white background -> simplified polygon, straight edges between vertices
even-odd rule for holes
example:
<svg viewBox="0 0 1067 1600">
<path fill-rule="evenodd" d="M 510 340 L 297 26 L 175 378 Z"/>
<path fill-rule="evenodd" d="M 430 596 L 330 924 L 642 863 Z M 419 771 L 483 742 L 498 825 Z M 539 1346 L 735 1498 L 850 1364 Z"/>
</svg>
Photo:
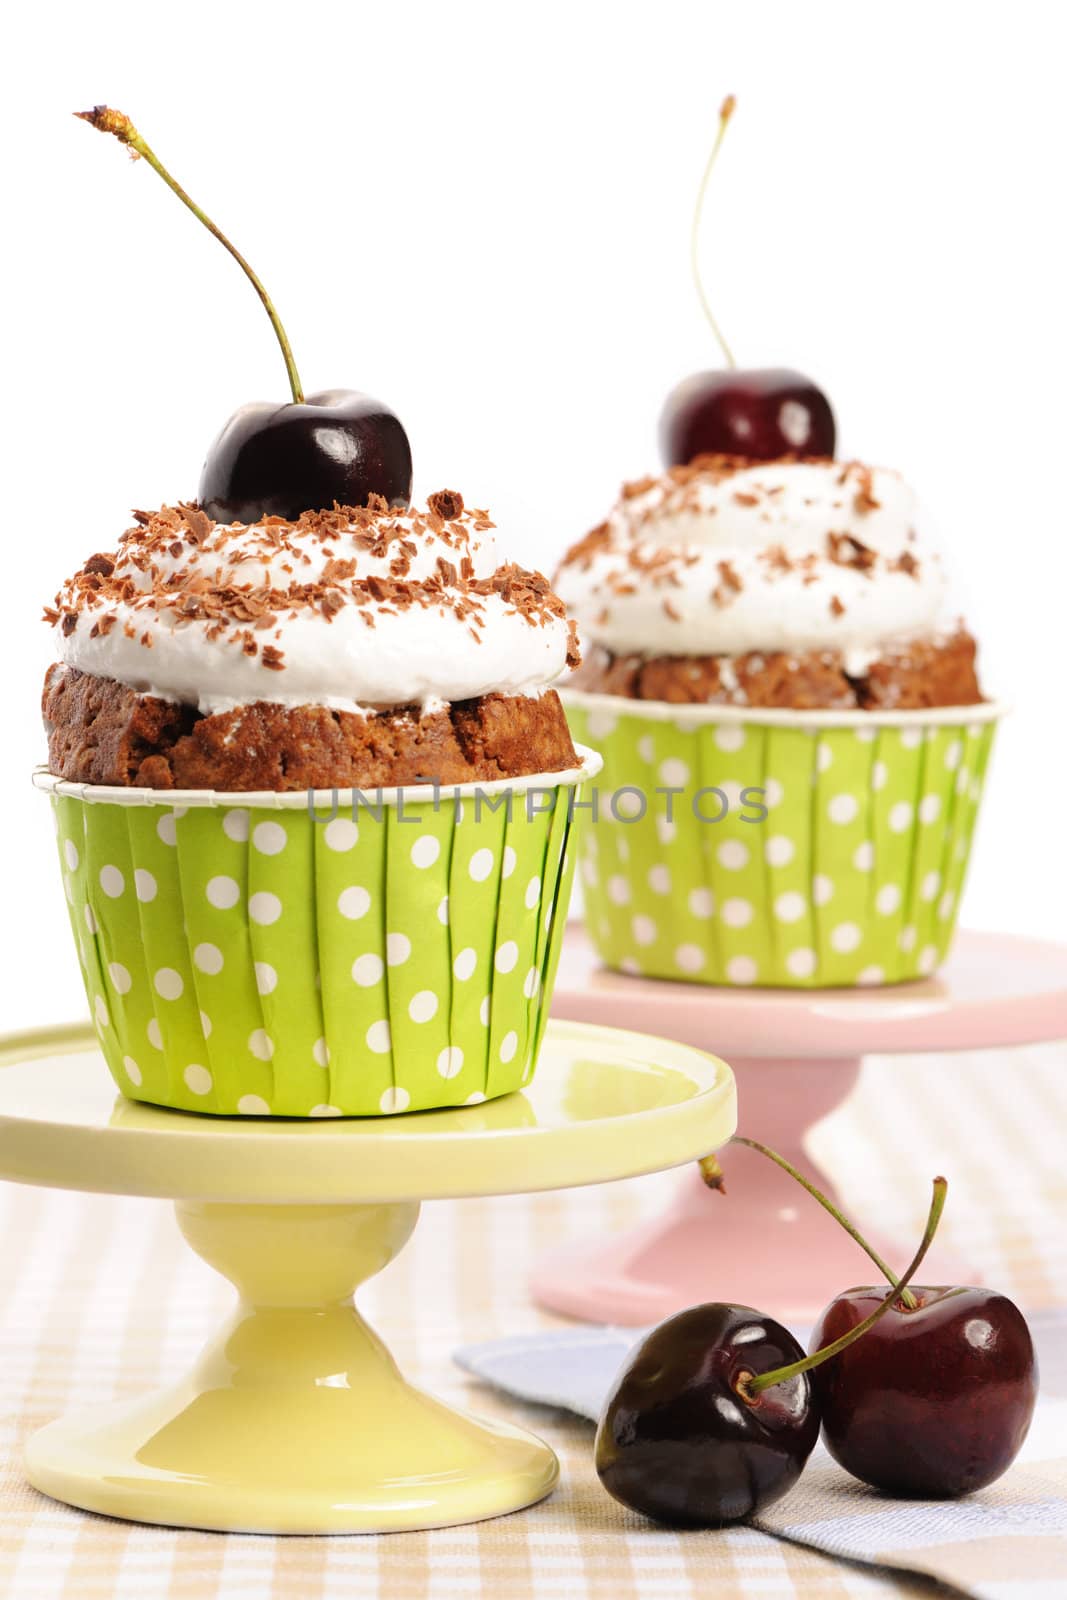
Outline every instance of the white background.
<svg viewBox="0 0 1067 1600">
<path fill-rule="evenodd" d="M 963 918 L 972 925 L 1060 935 L 1067 878 L 1063 775 L 1067 570 L 1063 455 L 1067 350 L 1062 45 L 1049 4 L 850 3 L 456 4 L 97 3 L 21 7 L 4 40 L 3 256 L 4 629 L 3 1027 L 81 1013 L 83 1006 L 55 867 L 47 803 L 29 789 L 28 770 L 43 754 L 36 694 L 52 645 L 37 616 L 61 578 L 127 526 L 128 509 L 194 495 L 205 446 L 237 403 L 285 395 L 284 373 L 264 314 L 234 265 L 147 169 L 68 114 L 101 100 L 127 110 L 165 161 L 259 268 L 285 318 L 307 389 L 341 384 L 380 394 L 401 413 L 414 444 L 418 495 L 449 485 L 491 510 L 524 559 L 549 569 L 565 543 L 602 517 L 620 480 L 656 466 L 655 423 L 664 394 L 682 374 L 718 361 L 687 278 L 689 209 L 724 93 L 740 101 L 709 200 L 704 248 L 708 291 L 742 364 L 797 365 L 824 384 L 838 414 L 842 452 L 899 467 L 913 479 L 959 573 L 961 602 L 982 641 L 985 681 L 1017 706 L 1001 738 Z"/>
</svg>

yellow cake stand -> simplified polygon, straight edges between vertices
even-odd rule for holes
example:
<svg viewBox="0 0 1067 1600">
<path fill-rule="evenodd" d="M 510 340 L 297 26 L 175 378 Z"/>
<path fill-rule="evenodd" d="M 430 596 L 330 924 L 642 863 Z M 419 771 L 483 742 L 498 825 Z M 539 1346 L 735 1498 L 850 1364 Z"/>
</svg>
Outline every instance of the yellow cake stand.
<svg viewBox="0 0 1067 1600">
<path fill-rule="evenodd" d="M 103 1404 L 52 1422 L 29 1439 L 25 1471 L 37 1489 L 75 1506 L 131 1520 L 221 1530 L 303 1534 L 423 1529 L 488 1518 L 533 1504 L 551 1491 L 559 1472 L 550 1448 L 518 1428 L 477 1420 L 410 1386 L 352 1303 L 353 1290 L 394 1258 L 414 1229 L 421 1200 L 555 1189 L 650 1172 L 699 1158 L 726 1141 L 736 1125 L 733 1077 L 724 1063 L 686 1046 L 602 1027 L 557 1022 L 549 1025 L 535 1082 L 519 1094 L 452 1110 L 393 1117 L 322 1121 L 201 1117 L 117 1098 L 88 1024 L 0 1037 L 0 1177 L 40 1186 L 175 1199 L 180 1228 L 193 1249 L 237 1286 L 238 1306 L 186 1376 L 165 1390 L 122 1404 Z"/>
</svg>

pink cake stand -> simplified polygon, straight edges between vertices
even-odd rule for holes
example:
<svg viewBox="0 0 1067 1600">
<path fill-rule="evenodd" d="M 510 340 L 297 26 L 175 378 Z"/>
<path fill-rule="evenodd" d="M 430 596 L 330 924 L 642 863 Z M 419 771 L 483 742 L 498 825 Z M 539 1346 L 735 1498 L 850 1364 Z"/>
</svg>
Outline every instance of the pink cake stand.
<svg viewBox="0 0 1067 1600">
<path fill-rule="evenodd" d="M 844 1101 L 857 1080 L 863 1054 L 947 1051 L 1019 1045 L 1067 1036 L 1067 947 L 1023 938 L 961 931 L 947 965 L 930 980 L 878 990 L 790 990 L 725 989 L 629 977 L 602 969 L 581 924 L 569 927 L 553 1003 L 555 1016 L 657 1034 L 714 1052 L 730 1062 L 736 1077 L 743 1130 L 780 1151 L 834 1200 L 834 1184 L 804 1153 L 806 1131 Z M 531 1282 L 535 1300 L 554 1310 L 587 1320 L 638 1325 L 652 1323 L 704 1299 L 719 1297 L 810 1321 L 834 1294 L 864 1278 L 864 1259 L 853 1241 L 785 1175 L 756 1153 L 734 1146 L 722 1159 L 730 1190 L 728 1200 L 705 1189 L 695 1167 L 688 1172 L 668 1212 L 619 1236 L 572 1242 L 542 1259 Z M 974 1282 L 976 1271 L 934 1244 L 925 1281 Z M 910 1254 L 908 1243 L 884 1239 L 860 1217 L 859 1226 L 888 1261 L 900 1263 Z"/>
</svg>

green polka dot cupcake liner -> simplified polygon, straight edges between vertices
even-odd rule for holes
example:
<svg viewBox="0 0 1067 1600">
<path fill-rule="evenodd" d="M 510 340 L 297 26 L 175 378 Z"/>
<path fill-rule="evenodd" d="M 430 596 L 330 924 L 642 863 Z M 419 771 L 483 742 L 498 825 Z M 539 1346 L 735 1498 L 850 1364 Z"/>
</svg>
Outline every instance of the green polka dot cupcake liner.
<svg viewBox="0 0 1067 1600">
<path fill-rule="evenodd" d="M 603 963 L 614 969 L 653 977 L 732 986 L 825 987 L 892 984 L 928 976 L 945 960 L 952 938 L 997 720 L 1004 709 L 994 704 L 919 712 L 783 712 L 645 702 L 570 691 L 564 696 L 573 733 L 599 749 L 604 761 L 596 817 L 584 815 L 579 845 L 580 874 L 589 932 Z"/>
<path fill-rule="evenodd" d="M 189 1112 L 294 1117 L 368 1116 L 474 1103 L 516 1091 L 533 1075 L 559 956 L 573 869 L 574 801 L 599 760 L 584 750 L 575 771 L 481 785 L 288 795 L 105 789 L 36 774 L 36 784 L 51 793 L 66 897 L 90 1010 L 110 1073 L 125 1097 Z"/>
</svg>

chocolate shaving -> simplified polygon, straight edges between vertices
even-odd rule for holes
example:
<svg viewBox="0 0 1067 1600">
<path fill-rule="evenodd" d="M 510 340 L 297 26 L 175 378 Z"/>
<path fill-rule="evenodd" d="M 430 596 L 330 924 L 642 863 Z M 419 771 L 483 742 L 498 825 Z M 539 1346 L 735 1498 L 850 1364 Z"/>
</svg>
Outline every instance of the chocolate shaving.
<svg viewBox="0 0 1067 1600">
<path fill-rule="evenodd" d="M 869 467 L 862 466 L 857 469 L 857 476 L 860 482 L 854 498 L 854 504 L 858 513 L 863 514 L 880 508 L 881 503 L 873 493 L 873 473 Z"/>
<path fill-rule="evenodd" d="M 577 625 L 574 619 L 568 619 L 568 639 L 566 659 L 567 667 L 573 670 L 581 664 L 581 653 L 578 638 Z"/>
<path fill-rule="evenodd" d="M 183 505 L 182 509 L 189 535 L 195 544 L 199 545 L 205 542 L 215 525 L 212 519 L 197 505 Z"/>
<path fill-rule="evenodd" d="M 712 592 L 712 599 L 715 605 L 721 608 L 728 604 L 734 595 L 741 592 L 744 584 L 729 561 L 724 560 L 717 563 L 717 569 L 720 575 L 720 582 Z"/>
<path fill-rule="evenodd" d="M 601 550 L 609 548 L 611 543 L 611 535 L 609 525 L 603 521 L 591 530 L 568 552 L 564 562 L 565 567 L 573 565 L 586 570 L 590 565 L 595 555 Z"/>
<path fill-rule="evenodd" d="M 346 559 L 330 558 L 323 567 L 322 581 L 327 584 L 336 584 L 347 580 L 355 576 L 357 565 L 356 561 L 350 558 Z"/>
<path fill-rule="evenodd" d="M 452 521 L 459 517 L 464 508 L 463 496 L 456 491 L 445 489 L 431 494 L 428 498 L 427 504 L 432 512 L 447 522 Z"/>
<path fill-rule="evenodd" d="M 830 532 L 827 537 L 830 560 L 835 564 L 852 568 L 866 574 L 875 566 L 877 559 L 875 551 L 850 534 Z"/>
<path fill-rule="evenodd" d="M 625 483 L 622 488 L 621 494 L 624 501 L 642 496 L 657 486 L 658 480 L 650 475 L 640 479 Z"/>
<path fill-rule="evenodd" d="M 783 575 L 793 570 L 793 563 L 783 545 L 777 544 L 759 552 L 758 559 L 768 568 L 770 573 L 775 576 Z"/>
<path fill-rule="evenodd" d="M 471 553 L 472 534 L 493 529 L 486 511 L 465 509 L 460 494 L 440 490 L 429 511 L 392 511 L 378 495 L 364 507 L 339 506 L 304 514 L 294 521 L 272 516 L 248 527 L 214 523 L 198 505 L 187 503 L 140 515 L 122 539 L 117 555 L 97 555 L 64 586 L 45 618 L 71 633 L 81 613 L 91 613 L 95 638 L 113 625 L 114 609 L 122 606 L 132 620 L 122 623 L 128 635 L 136 638 L 138 614 L 169 617 L 171 627 L 200 626 L 208 639 L 226 641 L 249 656 L 258 653 L 269 670 L 282 670 L 284 653 L 273 644 L 261 649 L 253 635 L 272 630 L 281 641 L 286 621 L 311 611 L 331 622 L 342 608 L 352 610 L 372 629 L 379 614 L 396 615 L 411 608 L 451 610 L 479 640 L 485 625 L 484 600 L 497 595 L 530 626 L 541 627 L 565 619 L 564 607 L 542 574 L 510 564 L 479 580 Z M 412 559 L 421 553 L 428 535 L 448 552 L 436 555 L 434 571 L 419 580 L 411 577 Z M 336 555 L 338 548 L 364 553 L 388 570 L 360 575 L 361 555 Z M 317 543 L 322 553 L 321 577 L 307 577 Z M 139 637 L 144 648 L 152 648 L 152 633 L 146 629 Z M 247 571 L 261 566 L 259 581 L 246 581 Z"/>
</svg>

